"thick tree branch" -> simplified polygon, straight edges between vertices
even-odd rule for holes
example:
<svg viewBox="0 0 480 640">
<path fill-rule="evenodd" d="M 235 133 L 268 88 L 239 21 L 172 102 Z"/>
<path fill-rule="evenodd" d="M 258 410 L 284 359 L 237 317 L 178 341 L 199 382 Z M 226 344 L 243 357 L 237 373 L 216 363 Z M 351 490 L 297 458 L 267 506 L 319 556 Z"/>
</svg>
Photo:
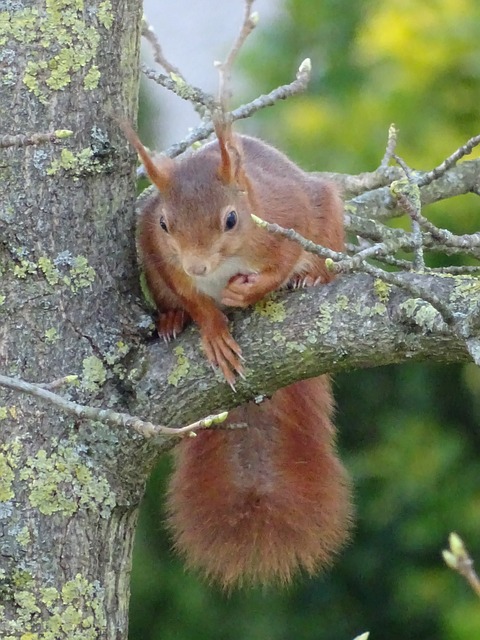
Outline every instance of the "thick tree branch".
<svg viewBox="0 0 480 640">
<path fill-rule="evenodd" d="M 479 189 L 480 159 L 466 161 L 450 169 L 437 180 L 425 186 L 420 189 L 422 206 L 459 195 L 470 193 L 476 193 Z M 354 197 L 348 201 L 348 211 L 362 217 L 378 220 L 383 220 L 402 215 L 403 211 L 398 205 L 388 186 L 383 186 Z M 334 179 L 341 188 L 345 183 L 347 190 L 352 176 L 331 173 L 326 175 Z M 426 172 L 416 172 L 417 180 L 421 181 Z M 372 174 L 362 174 L 368 176 Z M 400 177 L 399 173 L 395 174 Z"/>
<path fill-rule="evenodd" d="M 259 304 L 254 309 L 234 314 L 233 335 L 240 345 L 246 360 L 246 381 L 238 381 L 236 394 L 218 377 L 213 374 L 200 349 L 197 329 L 189 328 L 178 340 L 176 346 L 153 342 L 132 366 L 145 372 L 135 385 L 132 407 L 135 412 L 155 420 L 158 415 L 168 423 L 194 419 L 217 408 L 229 408 L 303 378 L 331 372 L 405 362 L 426 360 L 447 363 L 472 361 L 465 338 L 450 330 L 441 317 L 428 303 L 368 275 L 356 274 L 340 278 L 332 284 L 290 293 L 278 293 L 272 301 Z M 475 278 L 401 274 L 397 275 L 414 286 L 430 291 L 451 308 L 454 314 L 468 319 L 472 337 L 478 334 L 480 319 L 480 285 Z"/>
</svg>

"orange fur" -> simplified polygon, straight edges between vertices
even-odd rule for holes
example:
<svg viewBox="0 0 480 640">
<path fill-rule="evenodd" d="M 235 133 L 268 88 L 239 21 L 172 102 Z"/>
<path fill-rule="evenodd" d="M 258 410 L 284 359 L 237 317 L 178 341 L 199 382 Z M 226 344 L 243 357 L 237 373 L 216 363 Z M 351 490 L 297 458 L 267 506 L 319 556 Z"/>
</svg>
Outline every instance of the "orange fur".
<svg viewBox="0 0 480 640">
<path fill-rule="evenodd" d="M 288 582 L 300 567 L 311 574 L 330 563 L 344 541 L 350 515 L 348 482 L 345 472 L 335 453 L 333 426 L 330 421 L 332 403 L 329 382 L 325 376 L 296 383 L 279 391 L 261 405 L 250 403 L 230 412 L 229 422 L 246 422 L 249 428 L 232 431 L 199 432 L 196 438 L 183 440 L 176 450 L 176 468 L 171 481 L 168 498 L 169 520 L 177 548 L 191 567 L 202 569 L 208 578 L 218 582 L 225 588 L 253 583 Z"/>
<path fill-rule="evenodd" d="M 219 367 L 232 385 L 235 371 L 242 372 L 240 349 L 229 333 L 223 306 L 249 306 L 280 286 L 327 282 L 331 277 L 322 259 L 303 250 L 297 243 L 265 231 L 253 223 L 250 213 L 285 227 L 292 227 L 307 238 L 339 251 L 344 241 L 342 205 L 335 186 L 303 171 L 281 153 L 258 139 L 233 135 L 229 127 L 217 126 L 217 141 L 159 171 L 152 161 L 146 161 L 146 170 L 161 192 L 149 201 L 139 219 L 138 245 L 147 280 L 160 314 L 158 332 L 166 338 L 175 337 L 190 318 L 198 324 L 207 358 Z M 346 538 L 351 516 L 347 476 L 336 454 L 331 416 L 332 399 L 327 375 L 283 388 L 261 404 L 249 403 L 230 412 L 229 421 L 247 423 L 248 429 L 204 432 L 182 442 L 176 450 L 176 468 L 171 481 L 168 498 L 169 521 L 177 547 L 189 563 L 226 587 L 247 583 L 287 582 L 300 567 L 311 574 L 330 562 Z M 129 129 L 128 136 L 143 158 L 146 153 L 136 135 Z M 233 229 L 225 226 L 233 211 L 237 219 Z"/>
</svg>

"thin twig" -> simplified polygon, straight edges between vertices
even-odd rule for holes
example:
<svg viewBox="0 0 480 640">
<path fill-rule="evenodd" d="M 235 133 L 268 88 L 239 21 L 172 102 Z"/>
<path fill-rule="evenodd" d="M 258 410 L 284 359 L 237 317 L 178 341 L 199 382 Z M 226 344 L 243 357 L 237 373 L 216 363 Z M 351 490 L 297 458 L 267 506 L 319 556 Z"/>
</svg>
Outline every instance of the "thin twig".
<svg viewBox="0 0 480 640">
<path fill-rule="evenodd" d="M 375 261 L 395 267 L 397 270 L 409 272 L 413 271 L 413 265 L 411 261 L 396 258 L 391 255 L 380 253 L 372 257 Z M 428 269 L 424 270 L 428 272 Z"/>
<path fill-rule="evenodd" d="M 400 275 L 377 268 L 363 260 L 358 263 L 356 256 L 350 257 L 345 253 L 333 251 L 308 240 L 292 229 L 285 229 L 278 225 L 267 222 L 252 214 L 252 218 L 257 225 L 269 231 L 283 236 L 300 244 L 304 249 L 326 259 L 327 266 L 337 273 L 344 273 L 356 271 L 362 271 L 409 292 L 413 296 L 424 300 L 437 310 L 446 324 L 452 328 L 456 325 L 457 321 L 451 309 L 434 294 L 403 279 Z"/>
<path fill-rule="evenodd" d="M 37 133 L 29 135 L 17 134 L 19 135 L 5 135 L 0 138 L 0 148 L 34 146 L 50 142 L 56 142 L 62 139 L 64 139 L 73 135 L 73 131 L 67 130 L 59 130 L 47 133 Z"/>
<path fill-rule="evenodd" d="M 387 168 L 394 154 L 397 142 L 397 135 L 398 131 L 394 123 L 392 123 L 389 128 L 388 133 L 388 138 L 385 153 L 381 162 L 379 168 L 383 170 Z"/>
<path fill-rule="evenodd" d="M 458 266 L 439 267 L 431 268 L 426 268 L 424 272 L 428 273 L 446 274 L 453 275 L 475 275 L 480 274 L 480 266 L 464 265 Z"/>
<path fill-rule="evenodd" d="M 261 109 L 275 105 L 278 101 L 287 99 L 305 91 L 308 85 L 311 74 L 311 63 L 309 59 L 305 59 L 301 64 L 297 72 L 295 80 L 288 84 L 276 88 L 268 94 L 259 96 L 251 102 L 241 106 L 230 113 L 229 116 L 232 122 L 240 119 L 244 119 L 249 117 Z M 197 142 L 204 140 L 210 136 L 214 131 L 214 126 L 212 122 L 206 122 L 195 129 L 182 141 L 174 144 L 164 151 L 164 155 L 173 158 L 181 154 Z M 153 187 L 152 190 L 145 190 L 139 197 L 142 203 L 153 191 Z M 146 175 L 143 167 L 139 167 L 137 174 L 139 178 Z"/>
<path fill-rule="evenodd" d="M 240 31 L 227 56 L 224 62 L 215 64 L 219 71 L 219 105 L 223 114 L 227 114 L 228 110 L 228 105 L 231 95 L 231 74 L 233 65 L 236 58 L 247 37 L 254 29 L 258 21 L 258 14 L 251 14 L 251 8 L 255 0 L 245 0 L 245 7 L 244 16 Z"/>
<path fill-rule="evenodd" d="M 396 250 L 412 251 L 415 245 L 411 234 L 399 228 L 389 227 L 376 220 L 363 217 L 349 212 L 346 216 L 346 230 L 372 242 L 395 241 L 398 243 Z M 431 251 L 441 252 L 447 255 L 454 255 L 460 253 L 465 253 L 480 260 L 480 233 L 457 236 L 446 230 L 438 230 L 435 226 L 435 230 L 441 232 L 442 242 L 438 241 L 435 236 L 427 231 L 423 237 L 424 249 Z"/>
<path fill-rule="evenodd" d="M 164 55 L 162 48 L 152 25 L 143 16 L 142 23 L 142 36 L 149 42 L 152 47 L 154 56 L 154 61 L 158 64 L 169 74 L 173 74 L 185 80 L 184 76 L 179 69 L 169 62 Z"/>
<path fill-rule="evenodd" d="M 228 417 L 228 412 L 223 412 L 219 414 L 207 417 L 192 424 L 178 428 L 172 428 L 153 424 L 131 415 L 114 411 L 110 409 L 104 409 L 76 403 L 68 400 L 36 384 L 29 383 L 21 379 L 0 375 L 0 386 L 31 395 L 49 403 L 81 419 L 94 420 L 117 427 L 131 428 L 147 439 L 154 438 L 160 435 L 181 436 L 222 422 Z"/>
<path fill-rule="evenodd" d="M 142 64 L 141 69 L 145 76 L 170 91 L 174 93 L 181 98 L 194 104 L 199 105 L 211 111 L 216 108 L 216 102 L 213 96 L 196 87 L 189 84 L 184 80 L 183 76 L 177 75 L 172 72 L 168 75 L 156 71 Z"/>
<path fill-rule="evenodd" d="M 189 84 L 180 70 L 166 59 L 159 41 L 152 26 L 143 17 L 142 24 L 142 34 L 152 47 L 154 55 L 154 61 L 159 65 L 167 72 L 167 76 L 150 69 L 144 65 L 141 66 L 142 71 L 148 78 L 153 80 L 158 84 L 173 92 L 183 99 L 190 101 L 201 118 L 204 118 L 206 110 L 211 111 L 215 104 L 214 97 L 200 89 Z"/>
<path fill-rule="evenodd" d="M 369 274 L 387 283 L 398 287 L 411 294 L 414 298 L 418 298 L 427 302 L 439 313 L 443 321 L 451 328 L 455 328 L 457 324 L 457 320 L 450 307 L 443 302 L 440 298 L 429 291 L 410 282 L 405 280 L 398 274 L 392 272 L 388 272 L 373 266 L 367 263 L 363 263 L 363 265 L 357 269 Z"/>
<path fill-rule="evenodd" d="M 480 596 L 480 579 L 474 569 L 474 564 L 461 538 L 455 533 L 451 533 L 449 537 L 449 542 L 450 550 L 442 550 L 442 555 L 448 567 L 456 571 L 465 578 L 478 596 Z"/>
<path fill-rule="evenodd" d="M 310 79 L 311 71 L 311 64 L 309 59 L 305 59 L 301 64 L 296 75 L 296 79 L 288 84 L 278 87 L 266 95 L 262 95 L 250 102 L 235 109 L 230 115 L 232 122 L 249 117 L 261 109 L 272 106 L 280 100 L 284 100 L 288 98 L 303 92 L 306 88 Z M 164 153 L 168 156 L 173 158 L 181 154 L 193 144 L 209 137 L 214 132 L 214 126 L 211 121 L 200 126 L 190 133 L 184 140 L 169 147 Z"/>
<path fill-rule="evenodd" d="M 72 384 L 78 381 L 78 375 L 68 375 L 63 377 L 47 383 L 36 383 L 36 386 L 43 388 L 41 389 L 50 390 L 57 389 L 63 386 Z"/>
<path fill-rule="evenodd" d="M 394 189 L 394 182 L 391 186 L 391 192 L 396 198 L 400 206 L 410 217 L 412 228 L 412 236 L 414 243 L 414 269 L 418 272 L 422 272 L 425 268 L 425 264 L 423 248 L 423 235 L 421 226 L 418 219 L 421 211 L 421 205 L 420 190 L 414 178 L 411 170 L 400 157 L 395 154 L 393 156 L 395 160 L 404 171 L 408 184 L 407 189 Z M 401 185 L 401 180 L 395 184 Z"/>
<path fill-rule="evenodd" d="M 335 251 L 323 246 L 317 244 L 307 239 L 293 229 L 292 228 L 286 229 L 275 223 L 270 223 L 251 213 L 251 217 L 256 225 L 271 232 L 287 238 L 297 243 L 307 251 L 326 259 L 338 262 L 341 260 L 348 259 L 347 254 Z"/>
<path fill-rule="evenodd" d="M 344 263 L 350 272 L 361 266 L 366 259 L 378 259 L 395 253 L 398 249 L 398 241 L 384 241 L 386 242 L 376 243 L 364 249 L 355 252 L 352 256 L 345 259 L 338 263 L 338 268 L 342 268 Z"/>
<path fill-rule="evenodd" d="M 466 155 L 470 154 L 474 148 L 480 144 L 480 134 L 470 139 L 463 145 L 447 158 L 437 167 L 423 175 L 421 179 L 417 183 L 419 187 L 429 184 L 442 176 L 451 168 L 456 165 L 457 162 Z"/>
<path fill-rule="evenodd" d="M 416 219 L 425 232 L 429 233 L 433 240 L 445 245 L 457 247 L 464 250 L 472 249 L 480 247 L 480 232 L 472 234 L 456 235 L 446 229 L 440 228 L 436 226 L 424 216 L 417 212 L 416 215 Z"/>
<path fill-rule="evenodd" d="M 425 267 L 423 271 L 426 274 L 460 275 L 476 275 L 480 274 L 480 266 L 466 265 L 460 265 L 456 266 L 436 267 Z M 379 253 L 371 258 L 378 262 L 390 265 L 401 271 L 411 272 L 415 270 L 412 262 L 411 261 L 395 258 L 391 255 Z"/>
</svg>

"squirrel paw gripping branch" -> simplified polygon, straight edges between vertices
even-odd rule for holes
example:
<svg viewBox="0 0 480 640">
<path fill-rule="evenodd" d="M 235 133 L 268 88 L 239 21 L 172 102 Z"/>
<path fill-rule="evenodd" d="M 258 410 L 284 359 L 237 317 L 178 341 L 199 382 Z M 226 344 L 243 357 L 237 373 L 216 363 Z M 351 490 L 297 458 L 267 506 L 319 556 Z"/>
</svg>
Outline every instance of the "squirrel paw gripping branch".
<svg viewBox="0 0 480 640">
<path fill-rule="evenodd" d="M 159 312 L 158 332 L 167 339 L 174 338 L 190 319 L 198 325 L 205 354 L 232 386 L 237 374 L 243 375 L 241 350 L 229 330 L 223 308 L 249 306 L 280 286 L 329 281 L 332 277 L 321 258 L 309 253 L 292 240 L 271 234 L 254 223 L 250 214 L 295 230 L 312 241 L 339 251 L 343 246 L 343 206 L 334 185 L 301 170 L 282 153 L 259 139 L 233 134 L 229 124 L 217 123 L 217 139 L 180 160 L 152 159 L 130 126 L 124 125 L 125 134 L 136 149 L 159 192 L 148 201 L 139 218 L 138 241 L 140 256 L 147 281 Z M 298 568 L 313 573 L 330 562 L 345 540 L 350 524 L 350 495 L 347 477 L 335 450 L 330 383 L 325 375 L 283 388 L 261 404 L 249 403 L 230 412 L 228 421 L 248 423 L 248 429 L 199 432 L 196 438 L 183 440 L 176 448 L 176 467 L 171 480 L 168 499 L 169 524 L 177 547 L 189 565 L 201 569 L 210 579 L 220 582 L 225 588 L 250 583 L 288 582 Z"/>
</svg>

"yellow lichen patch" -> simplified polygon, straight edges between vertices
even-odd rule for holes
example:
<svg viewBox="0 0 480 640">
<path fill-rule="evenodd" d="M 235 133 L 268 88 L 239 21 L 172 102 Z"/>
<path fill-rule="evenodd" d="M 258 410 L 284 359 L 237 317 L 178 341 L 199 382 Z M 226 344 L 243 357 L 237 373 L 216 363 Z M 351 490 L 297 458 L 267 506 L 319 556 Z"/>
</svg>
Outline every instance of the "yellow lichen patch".
<svg viewBox="0 0 480 640">
<path fill-rule="evenodd" d="M 37 265 L 31 261 L 24 258 L 19 258 L 19 264 L 15 264 L 13 269 L 13 273 L 15 277 L 22 279 L 26 279 L 27 275 L 32 275 L 37 273 Z"/>
<path fill-rule="evenodd" d="M 74 442 L 69 445 L 62 444 L 50 455 L 42 449 L 26 460 L 24 467 L 20 472 L 20 479 L 26 482 L 29 492 L 28 497 L 30 504 L 46 516 L 56 513 L 69 517 L 81 509 L 98 509 L 102 517 L 108 517 L 115 503 L 115 497 L 106 478 L 93 471 L 82 455 L 81 451 Z"/>
<path fill-rule="evenodd" d="M 52 328 L 45 331 L 44 336 L 45 341 L 49 344 L 53 344 L 54 343 L 58 340 L 60 339 L 57 329 L 53 328 Z"/>
<path fill-rule="evenodd" d="M 30 574 L 17 572 L 11 579 L 16 589 L 13 595 L 16 608 L 15 618 L 7 621 L 9 635 L 4 636 L 4 640 L 68 640 L 95 640 L 100 637 L 104 637 L 106 626 L 106 619 L 104 601 L 104 589 L 96 582 L 90 582 L 79 573 L 58 588 L 37 582 Z"/>
<path fill-rule="evenodd" d="M 387 308 L 382 302 L 378 302 L 371 305 L 361 304 L 363 303 L 357 303 L 352 306 L 352 313 L 356 315 L 361 318 L 370 318 L 379 315 L 383 315 L 387 312 Z"/>
<path fill-rule="evenodd" d="M 378 278 L 374 282 L 374 291 L 377 297 L 381 303 L 387 303 L 389 299 L 391 291 L 391 285 Z"/>
<path fill-rule="evenodd" d="M 278 344 L 284 344 L 286 341 L 285 335 L 283 334 L 281 330 L 274 330 L 272 334 L 272 342 Z"/>
<path fill-rule="evenodd" d="M 29 530 L 27 526 L 23 526 L 16 536 L 16 539 L 21 546 L 25 548 L 27 548 L 31 543 L 31 535 Z"/>
<path fill-rule="evenodd" d="M 340 310 L 347 310 L 350 304 L 348 297 L 345 295 L 338 295 L 335 301 L 335 306 Z"/>
<path fill-rule="evenodd" d="M 255 312 L 264 317 L 268 318 L 272 322 L 281 322 L 285 320 L 286 316 L 285 305 L 281 302 L 277 302 L 271 299 L 266 298 L 260 301 L 256 304 L 254 308 Z"/>
<path fill-rule="evenodd" d="M 82 363 L 82 368 L 81 385 L 85 390 L 93 392 L 97 391 L 106 381 L 107 372 L 101 360 L 95 356 L 89 356 L 84 359 Z"/>
<path fill-rule="evenodd" d="M 14 472 L 8 463 L 8 459 L 5 453 L 0 452 L 0 502 L 6 502 L 14 497 L 13 486 L 14 476 Z"/>
<path fill-rule="evenodd" d="M 94 281 L 96 276 L 95 270 L 90 266 L 86 257 L 82 256 L 69 257 L 69 262 L 63 265 L 62 272 L 55 262 L 46 256 L 40 256 L 37 263 L 22 256 L 22 250 L 18 248 L 17 253 L 18 263 L 13 266 L 13 273 L 17 278 L 26 279 L 28 275 L 32 275 L 40 273 L 44 276 L 50 286 L 54 287 L 59 284 L 67 286 L 73 293 L 77 293 L 81 289 L 89 287 Z"/>
<path fill-rule="evenodd" d="M 173 351 L 176 357 L 176 363 L 173 370 L 169 375 L 167 381 L 172 385 L 176 387 L 182 379 L 187 376 L 190 368 L 190 363 L 188 359 L 185 355 L 183 347 L 178 346 L 173 349 Z"/>
<path fill-rule="evenodd" d="M 91 91 L 98 86 L 100 72 L 95 62 L 103 28 L 110 30 L 114 21 L 111 0 L 105 0 L 99 4 L 97 10 L 90 6 L 87 12 L 83 0 L 46 0 L 44 10 L 29 7 L 9 12 L 5 11 L 0 12 L 0 47 L 14 40 L 28 47 L 29 57 L 23 73 L 23 82 L 42 103 L 47 104 L 49 90 L 61 90 L 68 86 L 76 74 L 82 75 L 84 88 Z"/>
<path fill-rule="evenodd" d="M 94 282 L 96 275 L 95 270 L 90 266 L 86 257 L 82 256 L 76 256 L 73 260 L 69 276 L 70 280 L 70 288 L 74 294 L 80 289 L 87 288 Z"/>
<path fill-rule="evenodd" d="M 96 65 L 92 65 L 92 66 L 86 74 L 83 83 L 85 88 L 90 90 L 96 88 L 98 85 L 99 80 L 101 75 L 99 69 Z"/>
<path fill-rule="evenodd" d="M 361 316 L 366 317 L 373 317 L 377 315 L 381 316 L 386 314 L 387 308 L 384 304 L 379 302 L 370 306 L 366 306 L 362 309 Z"/>
<path fill-rule="evenodd" d="M 14 497 L 13 484 L 15 477 L 15 470 L 18 466 L 19 462 L 19 456 L 21 445 L 17 440 L 0 446 L 0 502 L 6 502 Z"/>
<path fill-rule="evenodd" d="M 8 418 L 13 418 L 15 421 L 17 418 L 17 409 L 16 405 L 12 404 L 11 406 L 7 407 L 0 407 L 0 420 L 5 420 Z"/>
<path fill-rule="evenodd" d="M 462 300 L 466 298 L 476 305 L 480 294 L 480 278 L 478 277 L 464 276 L 455 278 L 455 288 L 451 295 L 452 302 Z"/>
<path fill-rule="evenodd" d="M 315 326 L 318 332 L 323 335 L 327 333 L 331 330 L 333 320 L 332 309 L 329 304 L 323 304 L 319 310 L 317 318 L 315 320 Z"/>
<path fill-rule="evenodd" d="M 74 181 L 78 181 L 82 176 L 95 174 L 103 172 L 105 168 L 100 159 L 96 157 L 92 149 L 89 146 L 74 154 L 70 149 L 63 148 L 60 154 L 60 158 L 54 159 L 46 171 L 47 175 L 54 176 L 61 170 L 68 172 L 72 176 Z"/>
<path fill-rule="evenodd" d="M 289 352 L 304 353 L 306 350 L 306 346 L 303 344 L 298 342 L 292 341 L 288 341 L 285 346 L 287 351 Z"/>
<path fill-rule="evenodd" d="M 105 357 L 105 360 L 108 365 L 114 365 L 124 358 L 128 354 L 130 350 L 130 346 L 122 341 L 117 341 L 115 345 L 111 347 L 111 348 Z"/>
<path fill-rule="evenodd" d="M 99 3 L 97 12 L 97 16 L 99 21 L 106 29 L 111 29 L 113 22 L 113 16 L 112 5 L 110 0 L 105 0 Z"/>
<path fill-rule="evenodd" d="M 151 308 L 154 309 L 156 308 L 155 302 L 148 286 L 148 285 L 144 271 L 140 272 L 140 287 L 143 295 L 146 301 Z"/>
<path fill-rule="evenodd" d="M 60 274 L 58 270 L 50 259 L 42 255 L 38 260 L 38 267 L 45 277 L 48 283 L 53 286 L 57 284 L 60 278 Z"/>
<path fill-rule="evenodd" d="M 417 184 L 411 182 L 405 178 L 393 181 L 390 185 L 390 191 L 393 197 L 397 199 L 403 196 L 410 202 L 414 209 L 419 211 L 421 208 L 420 190 Z"/>
<path fill-rule="evenodd" d="M 434 328 L 440 317 L 440 313 L 426 301 L 419 299 L 412 299 L 407 300 L 399 305 L 399 308 L 420 327 L 426 331 L 433 331 Z"/>
</svg>

